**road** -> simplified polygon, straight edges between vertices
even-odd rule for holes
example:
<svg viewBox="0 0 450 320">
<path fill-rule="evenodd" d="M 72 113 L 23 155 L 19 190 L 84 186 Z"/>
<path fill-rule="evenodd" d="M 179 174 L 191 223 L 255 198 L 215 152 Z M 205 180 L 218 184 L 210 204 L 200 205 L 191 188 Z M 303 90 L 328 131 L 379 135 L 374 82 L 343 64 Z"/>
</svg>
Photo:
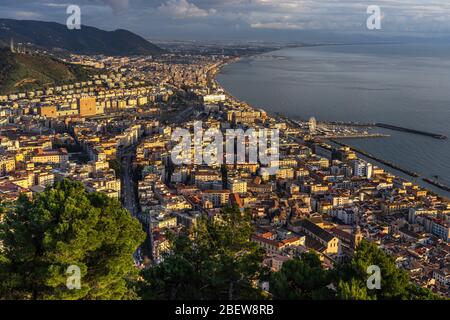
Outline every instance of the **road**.
<svg viewBox="0 0 450 320">
<path fill-rule="evenodd" d="M 186 121 L 190 118 L 194 111 L 194 107 L 189 107 L 179 113 L 172 121 L 174 123 L 182 123 Z"/>
<path fill-rule="evenodd" d="M 122 167 L 121 187 L 123 203 L 124 207 L 134 216 L 137 216 L 138 212 L 136 202 L 135 190 L 134 183 L 132 177 L 132 164 L 135 153 L 136 146 L 131 146 L 118 151 L 118 157 Z"/>
<path fill-rule="evenodd" d="M 135 188 L 133 180 L 132 164 L 135 154 L 136 150 L 136 146 L 131 146 L 120 151 L 117 156 L 121 163 L 122 168 L 121 187 L 122 198 L 123 202 L 123 206 L 130 212 L 133 217 L 137 217 L 139 212 L 136 202 Z M 138 248 L 136 252 L 133 255 L 136 264 L 140 266 L 143 262 L 142 249 Z"/>
<path fill-rule="evenodd" d="M 123 204 L 126 209 L 135 217 L 137 216 L 138 212 L 135 198 L 136 199 L 134 183 L 132 179 L 132 167 L 133 153 L 125 153 L 122 158 L 121 161 L 123 174 L 122 179 L 122 194 Z"/>
</svg>

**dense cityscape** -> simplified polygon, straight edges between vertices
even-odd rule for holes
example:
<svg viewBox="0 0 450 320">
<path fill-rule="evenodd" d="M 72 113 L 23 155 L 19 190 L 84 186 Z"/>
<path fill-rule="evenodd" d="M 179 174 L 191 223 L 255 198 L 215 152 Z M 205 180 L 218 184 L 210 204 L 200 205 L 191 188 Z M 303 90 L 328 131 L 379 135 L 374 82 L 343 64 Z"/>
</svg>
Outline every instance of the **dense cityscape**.
<svg viewBox="0 0 450 320">
<path fill-rule="evenodd" d="M 313 118 L 308 121 L 294 121 L 277 114 L 269 114 L 263 110 L 264 106 L 252 106 L 233 97 L 216 82 L 215 76 L 223 66 L 240 58 L 236 54 L 186 53 L 181 51 L 157 56 L 136 56 L 124 57 L 71 54 L 63 62 L 89 67 L 95 71 L 88 80 L 44 87 L 0 96 L 1 123 L 0 128 L 0 199 L 6 212 L 24 194 L 31 200 L 44 193 L 56 183 L 67 179 L 81 183 L 88 193 L 99 193 L 118 200 L 140 223 L 147 239 L 133 254 L 135 269 L 146 270 L 165 263 L 173 250 L 173 237 L 194 229 L 200 219 L 219 220 L 230 207 L 250 216 L 252 229 L 250 240 L 264 250 L 262 266 L 275 273 L 283 270 L 283 265 L 310 252 L 316 252 L 323 270 L 332 270 L 339 264 L 353 259 L 361 242 L 372 243 L 393 258 L 397 267 L 406 271 L 412 283 L 442 297 L 450 298 L 450 201 L 365 160 L 352 148 L 335 143 L 329 139 L 360 137 L 373 138 L 381 135 L 345 125 L 320 123 Z M 223 133 L 228 129 L 275 129 L 279 131 L 279 158 L 272 164 L 278 168 L 274 175 L 267 174 L 260 162 L 243 162 L 209 165 L 204 163 L 174 164 L 171 152 L 175 145 L 172 136 L 176 128 L 185 128 L 194 135 L 194 126 L 200 120 L 204 129 L 214 128 Z M 270 297 L 274 293 L 270 281 L 262 277 L 253 283 Z M 190 157 L 194 158 L 197 150 L 193 143 L 189 147 Z M 251 144 L 247 138 L 243 143 L 248 149 Z M 12 39 L 10 51 L 17 50 Z M 206 146 L 207 142 L 203 140 L 200 147 Z"/>
</svg>

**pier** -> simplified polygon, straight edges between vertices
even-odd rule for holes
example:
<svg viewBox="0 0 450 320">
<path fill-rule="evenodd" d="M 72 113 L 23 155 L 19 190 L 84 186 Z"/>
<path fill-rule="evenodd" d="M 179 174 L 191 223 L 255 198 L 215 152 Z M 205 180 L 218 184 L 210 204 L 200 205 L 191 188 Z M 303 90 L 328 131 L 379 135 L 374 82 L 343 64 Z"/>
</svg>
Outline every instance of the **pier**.
<svg viewBox="0 0 450 320">
<path fill-rule="evenodd" d="M 449 138 L 444 135 L 413 129 L 388 124 L 384 123 L 368 123 L 348 121 L 323 121 L 319 123 L 322 123 L 332 125 L 346 126 L 357 127 L 377 127 L 397 131 L 409 133 L 426 136 L 441 140 L 445 140 Z"/>
<path fill-rule="evenodd" d="M 419 135 L 428 136 L 436 139 L 445 140 L 447 139 L 447 136 L 429 132 L 412 129 L 397 126 L 381 123 L 376 123 L 375 126 L 378 127 L 392 130 L 410 133 Z"/>
<path fill-rule="evenodd" d="M 427 178 L 423 178 L 422 180 L 440 189 L 445 191 L 450 192 L 450 186 L 448 186 L 435 180 Z"/>
<path fill-rule="evenodd" d="M 316 138 L 323 139 L 348 139 L 367 138 L 377 138 L 390 137 L 390 135 L 384 134 L 380 134 L 376 133 L 372 134 L 368 133 L 367 134 L 361 133 L 357 134 L 349 134 L 345 135 L 341 134 L 341 135 L 338 134 L 334 135 L 330 135 L 316 136 Z"/>
</svg>

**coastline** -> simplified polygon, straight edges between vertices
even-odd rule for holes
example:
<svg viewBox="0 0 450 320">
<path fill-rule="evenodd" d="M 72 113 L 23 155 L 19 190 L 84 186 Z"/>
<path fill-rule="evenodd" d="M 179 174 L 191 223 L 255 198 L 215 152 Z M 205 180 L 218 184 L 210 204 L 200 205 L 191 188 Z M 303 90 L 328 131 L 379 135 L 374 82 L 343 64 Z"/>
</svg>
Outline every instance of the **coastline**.
<svg viewBox="0 0 450 320">
<path fill-rule="evenodd" d="M 424 188 L 427 192 L 443 199 L 450 200 L 450 196 L 439 193 L 436 191 L 429 188 L 433 187 L 448 193 L 450 189 L 450 187 L 428 178 L 424 177 L 419 173 L 403 168 L 387 160 L 376 157 L 364 150 L 360 150 L 349 146 L 352 149 L 356 152 L 378 163 L 383 164 L 387 167 L 401 172 L 410 177 L 410 178 L 403 178 L 409 181 Z M 231 59 L 217 66 L 209 76 L 211 81 L 213 82 L 216 89 L 220 89 L 223 93 L 223 94 L 236 103 L 241 104 L 245 104 L 246 106 L 255 110 L 262 110 L 264 111 L 273 118 L 282 121 L 283 114 L 273 114 L 265 110 L 264 107 L 256 107 L 245 101 L 243 101 L 234 96 L 227 90 L 220 83 L 217 79 L 217 77 L 222 71 L 224 67 L 238 62 L 245 58 L 249 58 L 256 57 L 260 55 L 278 51 L 285 48 L 275 50 L 264 52 L 256 55 L 252 55 L 237 57 Z M 410 179 L 411 178 L 420 178 L 421 185 Z M 385 169 L 396 177 L 399 177 L 397 173 Z M 347 145 L 342 143 L 335 143 L 339 145 Z"/>
</svg>

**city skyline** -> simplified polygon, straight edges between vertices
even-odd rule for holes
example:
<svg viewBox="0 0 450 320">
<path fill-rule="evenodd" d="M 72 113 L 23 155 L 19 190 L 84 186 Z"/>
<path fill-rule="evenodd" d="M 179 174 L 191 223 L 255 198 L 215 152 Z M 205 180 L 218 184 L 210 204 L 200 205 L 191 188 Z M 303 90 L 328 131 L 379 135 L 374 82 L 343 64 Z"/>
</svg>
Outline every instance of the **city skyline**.
<svg viewBox="0 0 450 320">
<path fill-rule="evenodd" d="M 239 315 L 285 319 L 284 312 L 310 306 L 318 313 L 321 309 L 302 301 L 319 300 L 325 304 L 337 300 L 448 300 L 450 296 L 450 132 L 449 122 L 450 52 L 450 23 L 441 18 L 450 8 L 444 1 L 379 0 L 379 4 L 331 0 L 159 0 L 84 0 L 73 3 L 47 0 L 14 2 L 6 0 L 0 6 L 4 16 L 0 22 L 0 300 L 123 300 L 150 301 L 152 315 L 154 310 L 174 316 L 200 316 L 204 318 Z"/>
</svg>

